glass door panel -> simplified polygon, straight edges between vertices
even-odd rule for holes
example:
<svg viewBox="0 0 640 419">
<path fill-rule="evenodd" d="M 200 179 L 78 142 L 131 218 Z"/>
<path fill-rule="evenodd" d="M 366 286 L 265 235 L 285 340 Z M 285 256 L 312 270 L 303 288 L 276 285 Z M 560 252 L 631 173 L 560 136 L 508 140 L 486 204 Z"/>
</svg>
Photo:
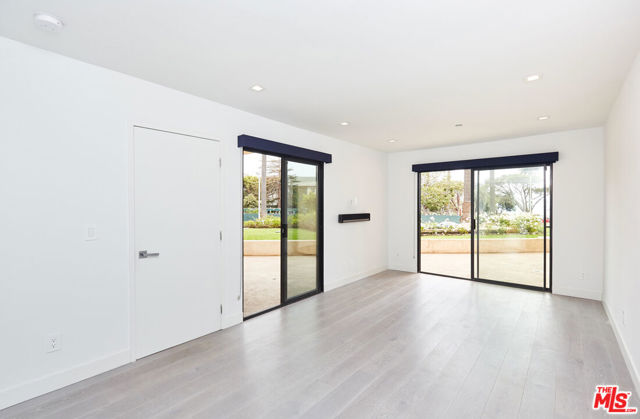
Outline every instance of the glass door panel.
<svg viewBox="0 0 640 419">
<path fill-rule="evenodd" d="M 476 171 L 475 212 L 476 225 L 475 232 L 476 243 L 475 250 L 476 254 L 475 273 L 476 278 L 536 287 L 545 288 L 545 270 L 548 264 L 546 260 L 549 249 L 546 231 L 547 216 L 550 212 L 548 206 L 548 178 L 546 166 L 483 170 Z"/>
<path fill-rule="evenodd" d="M 319 219 L 318 202 L 318 166 L 314 164 L 309 164 L 289 160 L 285 161 L 286 172 L 286 199 L 287 225 L 285 229 L 286 241 L 286 301 L 294 298 L 318 290 L 318 264 L 317 243 Z"/>
<path fill-rule="evenodd" d="M 472 202 L 472 170 L 453 170 L 447 171 L 424 172 L 419 175 L 420 189 L 420 272 L 458 277 L 467 279 L 471 278 L 471 238 L 470 234 Z"/>
<path fill-rule="evenodd" d="M 281 202 L 281 158 L 260 153 L 244 151 L 243 168 L 243 301 L 243 313 L 245 318 L 281 305 L 281 216 L 280 212 Z"/>
</svg>

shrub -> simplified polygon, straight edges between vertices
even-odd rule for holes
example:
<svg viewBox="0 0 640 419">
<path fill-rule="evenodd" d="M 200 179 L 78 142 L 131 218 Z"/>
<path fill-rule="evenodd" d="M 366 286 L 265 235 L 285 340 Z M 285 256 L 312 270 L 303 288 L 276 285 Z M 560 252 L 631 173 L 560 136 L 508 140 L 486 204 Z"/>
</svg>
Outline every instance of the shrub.
<svg viewBox="0 0 640 419">
<path fill-rule="evenodd" d="M 504 212 L 503 214 L 495 214 L 487 217 L 486 222 L 489 224 L 501 227 L 507 228 L 513 226 L 513 217 Z"/>
<path fill-rule="evenodd" d="M 315 211 L 314 212 L 310 212 L 298 215 L 298 220 L 299 218 L 298 224 L 299 228 L 307 230 L 314 231 L 317 229 L 317 215 Z"/>
<path fill-rule="evenodd" d="M 532 214 L 521 214 L 514 218 L 514 224 L 518 229 L 521 234 L 541 234 L 543 231 L 543 220 L 538 215 Z"/>
<path fill-rule="evenodd" d="M 289 228 L 299 228 L 314 231 L 317 229 L 317 214 L 315 211 L 313 212 L 294 214 L 288 216 L 288 224 Z"/>
<path fill-rule="evenodd" d="M 482 234 L 506 234 L 510 232 L 516 232 L 516 228 L 513 223 L 514 216 L 510 213 L 502 213 L 500 214 L 494 214 L 487 216 L 481 216 L 479 220 L 479 224 L 481 228 Z"/>
<path fill-rule="evenodd" d="M 258 199 L 253 194 L 249 194 L 244 196 L 243 201 L 243 206 L 244 208 L 248 208 L 257 209 L 258 205 Z"/>
<path fill-rule="evenodd" d="M 254 220 L 249 220 L 244 222 L 244 228 L 280 228 L 280 217 L 266 216 L 268 217 L 261 218 Z"/>
<path fill-rule="evenodd" d="M 466 234 L 470 232 L 470 229 L 467 224 L 461 224 L 448 221 L 438 222 L 440 223 L 435 222 L 432 217 L 432 221 L 421 223 L 421 231 L 422 233 L 438 235 L 437 234 L 449 235 Z"/>
</svg>

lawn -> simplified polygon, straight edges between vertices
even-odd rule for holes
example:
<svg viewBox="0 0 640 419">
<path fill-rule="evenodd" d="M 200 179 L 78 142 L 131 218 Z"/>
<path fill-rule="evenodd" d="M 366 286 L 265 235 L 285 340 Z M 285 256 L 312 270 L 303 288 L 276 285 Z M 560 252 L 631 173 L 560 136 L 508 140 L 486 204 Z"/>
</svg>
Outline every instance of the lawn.
<svg viewBox="0 0 640 419">
<path fill-rule="evenodd" d="M 543 238 L 543 236 L 536 234 L 531 235 L 519 234 L 482 234 L 479 239 L 503 239 L 516 238 L 520 239 L 525 238 Z M 422 235 L 421 237 L 424 239 L 432 239 L 436 240 L 447 239 L 468 239 L 472 236 L 469 234 L 462 234 L 458 235 Z"/>
<path fill-rule="evenodd" d="M 280 240 L 280 228 L 244 228 L 244 240 Z M 303 229 L 291 228 L 288 231 L 288 236 L 289 240 L 316 240 L 316 232 Z"/>
</svg>

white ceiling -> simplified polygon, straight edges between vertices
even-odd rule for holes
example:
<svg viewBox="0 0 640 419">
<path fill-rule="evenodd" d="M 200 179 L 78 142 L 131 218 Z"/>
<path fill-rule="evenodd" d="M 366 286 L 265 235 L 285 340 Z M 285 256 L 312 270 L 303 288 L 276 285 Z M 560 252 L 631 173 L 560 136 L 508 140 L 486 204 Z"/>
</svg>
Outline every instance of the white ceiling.
<svg viewBox="0 0 640 419">
<path fill-rule="evenodd" d="M 601 125 L 640 46 L 640 0 L 623 0 L 307 0 L 0 0 L 0 35 L 317 132 L 383 150 L 402 150 L 526 135 Z M 57 15 L 66 23 L 63 32 L 51 34 L 34 28 L 32 13 L 42 11 Z M 543 81 L 523 83 L 524 75 L 543 72 Z M 266 87 L 260 94 L 249 89 L 256 83 Z M 539 115 L 551 115 L 549 120 L 537 121 Z M 350 126 L 338 125 L 349 120 Z"/>
</svg>

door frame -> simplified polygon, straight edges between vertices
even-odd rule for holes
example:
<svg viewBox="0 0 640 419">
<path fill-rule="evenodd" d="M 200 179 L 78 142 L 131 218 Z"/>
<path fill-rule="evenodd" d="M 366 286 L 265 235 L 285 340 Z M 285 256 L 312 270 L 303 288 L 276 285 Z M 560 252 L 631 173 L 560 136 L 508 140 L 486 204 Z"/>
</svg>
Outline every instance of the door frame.
<svg viewBox="0 0 640 419">
<path fill-rule="evenodd" d="M 136 342 L 137 338 L 136 321 L 136 268 L 137 254 L 135 244 L 135 138 L 136 128 L 162 132 L 217 142 L 219 149 L 219 158 L 223 159 L 223 152 L 222 141 L 205 134 L 193 134 L 182 132 L 178 129 L 158 128 L 159 125 L 139 122 L 128 122 L 127 127 L 128 142 L 127 146 L 128 174 L 127 178 L 128 186 L 128 224 L 127 228 L 128 240 L 128 265 L 129 287 L 128 311 L 129 329 L 129 362 L 136 362 Z M 223 170 L 220 166 L 219 186 L 220 196 L 218 202 L 219 219 L 218 223 L 220 232 L 222 233 L 224 224 L 224 193 Z M 225 269 L 224 242 L 220 240 L 219 266 L 223 278 Z M 224 300 L 226 284 L 222 280 L 218 285 L 222 304 L 224 304 Z M 219 331 L 224 324 L 223 312 L 221 314 Z M 222 163 L 213 162 L 217 165 Z"/>
<path fill-rule="evenodd" d="M 266 152 L 248 147 L 243 147 L 243 152 L 246 151 L 281 158 L 281 201 L 280 222 L 281 226 L 280 245 L 281 252 L 280 257 L 280 304 L 242 318 L 247 320 L 324 292 L 324 163 L 316 161 L 270 152 Z M 318 179 L 317 208 L 316 256 L 316 289 L 287 299 L 287 251 L 288 241 L 283 229 L 288 229 L 283 222 L 283 216 L 286 216 L 288 195 L 286 169 L 289 161 L 316 166 Z M 241 236 L 242 248 L 242 311 L 244 315 L 244 220 L 242 220 Z M 244 176 L 244 155 L 242 161 L 242 176 Z M 241 193 L 241 202 L 243 202 L 243 193 Z"/>
<path fill-rule="evenodd" d="M 421 260 L 421 176 L 423 172 L 416 172 L 417 184 L 417 231 L 417 272 L 425 274 L 458 279 L 491 284 L 502 285 L 517 288 L 549 292 L 553 292 L 553 198 L 553 163 L 547 163 L 543 164 L 538 163 L 534 164 L 526 164 L 502 166 L 492 166 L 479 168 L 457 169 L 453 170 L 471 170 L 471 183 L 470 258 L 470 278 L 422 271 Z M 540 287 L 480 278 L 476 274 L 478 260 L 480 253 L 476 252 L 478 238 L 475 233 L 477 225 L 476 202 L 476 178 L 477 172 L 482 171 L 519 168 L 527 167 L 543 167 L 544 171 L 543 180 L 545 189 L 549 187 L 549 213 L 547 214 L 547 197 L 545 193 L 543 215 L 543 276 L 544 286 Z M 547 249 L 547 229 L 546 220 L 548 216 L 549 222 L 548 232 L 549 244 L 549 253 L 548 270 L 546 253 Z M 549 170 L 549 185 L 547 185 L 546 171 Z M 435 170 L 435 172 L 448 170 Z"/>
</svg>

